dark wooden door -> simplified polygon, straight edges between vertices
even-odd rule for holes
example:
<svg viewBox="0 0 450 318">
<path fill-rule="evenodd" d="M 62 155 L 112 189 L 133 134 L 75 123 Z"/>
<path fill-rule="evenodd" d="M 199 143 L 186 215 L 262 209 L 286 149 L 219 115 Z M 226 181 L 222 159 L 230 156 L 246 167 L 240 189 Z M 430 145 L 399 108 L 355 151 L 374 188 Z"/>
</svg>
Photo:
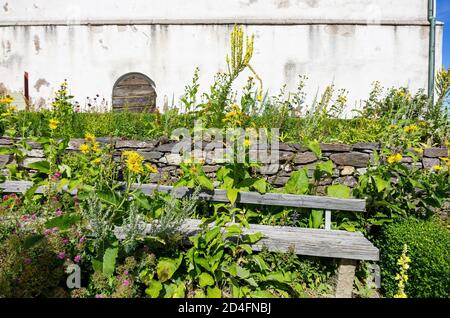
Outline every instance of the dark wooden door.
<svg viewBox="0 0 450 318">
<path fill-rule="evenodd" d="M 154 111 L 156 107 L 156 98 L 157 96 L 154 82 L 149 78 L 143 74 L 139 73 L 128 73 L 119 78 L 116 82 L 113 88 L 112 101 L 112 105 L 113 111 L 148 112 Z"/>
</svg>

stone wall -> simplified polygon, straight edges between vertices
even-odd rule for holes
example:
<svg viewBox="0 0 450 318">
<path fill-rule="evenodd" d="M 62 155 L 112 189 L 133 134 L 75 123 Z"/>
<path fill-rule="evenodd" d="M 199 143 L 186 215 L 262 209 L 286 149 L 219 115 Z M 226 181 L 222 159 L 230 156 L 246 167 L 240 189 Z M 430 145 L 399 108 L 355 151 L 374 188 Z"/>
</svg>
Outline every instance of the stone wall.
<svg viewBox="0 0 450 318">
<path fill-rule="evenodd" d="M 321 144 L 324 160 L 332 160 L 334 164 L 334 171 L 332 177 L 322 180 L 319 186 L 323 188 L 328 185 L 338 183 L 353 187 L 357 184 L 357 175 L 365 173 L 369 162 L 375 151 L 380 150 L 381 143 L 358 143 L 353 145 L 339 144 Z M 181 155 L 172 152 L 175 143 L 163 138 L 156 140 L 141 141 L 103 138 L 98 138 L 99 142 L 113 144 L 115 156 L 119 160 L 121 152 L 126 150 L 139 152 L 144 157 L 146 162 L 152 163 L 158 167 L 159 173 L 152 176 L 152 182 L 170 183 L 179 177 L 179 165 L 182 160 Z M 311 177 L 317 160 L 316 156 L 306 148 L 298 144 L 288 144 L 280 143 L 279 150 L 279 165 L 264 165 L 259 169 L 259 173 L 265 176 L 274 186 L 283 186 L 293 171 L 308 167 Z M 440 164 L 440 157 L 448 157 L 448 148 L 427 148 L 420 156 L 419 162 L 413 163 L 411 158 L 404 155 L 402 162 L 409 166 L 415 165 L 420 168 L 429 169 Z M 204 170 L 207 175 L 214 178 L 219 166 L 216 161 L 214 154 L 215 149 L 209 143 L 208 150 L 204 152 L 205 160 Z M 24 161 L 25 166 L 33 162 L 42 160 L 44 155 L 40 145 L 31 142 L 32 150 L 28 151 L 28 156 Z M 68 151 L 77 150 L 84 141 L 83 139 L 72 139 L 69 144 Z M 6 138 L 0 138 L 0 148 L 13 144 L 11 140 Z M 11 162 L 11 157 L 6 155 L 0 155 L 0 165 Z"/>
</svg>

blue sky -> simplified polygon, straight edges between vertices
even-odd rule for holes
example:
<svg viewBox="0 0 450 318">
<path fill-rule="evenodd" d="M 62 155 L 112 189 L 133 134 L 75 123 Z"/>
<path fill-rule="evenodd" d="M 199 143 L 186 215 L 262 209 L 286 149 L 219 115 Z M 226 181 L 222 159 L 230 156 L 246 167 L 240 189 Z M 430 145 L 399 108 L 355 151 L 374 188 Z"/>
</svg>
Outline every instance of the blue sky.
<svg viewBox="0 0 450 318">
<path fill-rule="evenodd" d="M 443 63 L 446 68 L 450 67 L 450 0 L 437 0 L 437 16 L 438 20 L 445 23 L 444 33 L 443 48 Z"/>
</svg>

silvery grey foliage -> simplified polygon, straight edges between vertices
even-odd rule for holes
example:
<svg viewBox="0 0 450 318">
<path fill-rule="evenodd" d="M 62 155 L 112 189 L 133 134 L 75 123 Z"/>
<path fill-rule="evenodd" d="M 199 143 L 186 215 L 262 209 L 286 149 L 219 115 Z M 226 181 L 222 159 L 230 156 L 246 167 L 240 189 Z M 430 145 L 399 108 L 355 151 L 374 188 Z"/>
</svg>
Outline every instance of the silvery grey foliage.
<svg viewBox="0 0 450 318">
<path fill-rule="evenodd" d="M 146 228 L 146 225 L 143 219 L 143 215 L 139 213 L 139 209 L 133 202 L 130 206 L 129 213 L 127 217 L 124 220 L 122 227 L 122 231 L 121 235 L 125 238 L 122 243 L 124 247 L 126 253 L 130 253 L 134 251 L 138 245 L 139 240 L 142 238 Z"/>
<path fill-rule="evenodd" d="M 180 237 L 181 228 L 184 223 L 195 211 L 200 197 L 201 187 L 197 187 L 191 195 L 181 199 L 177 199 L 173 196 L 169 197 L 164 207 L 164 210 L 158 220 L 152 226 L 149 233 L 150 236 L 158 237 L 166 241 L 173 241 Z"/>
<path fill-rule="evenodd" d="M 93 192 L 86 200 L 86 204 L 81 208 L 81 212 L 83 219 L 87 221 L 89 225 L 88 227 L 90 231 L 89 236 L 93 238 L 94 242 L 95 248 L 100 248 L 105 241 L 112 236 L 114 226 L 112 220 L 113 215 L 113 211 L 111 207 L 102 207 L 100 200 Z"/>
</svg>

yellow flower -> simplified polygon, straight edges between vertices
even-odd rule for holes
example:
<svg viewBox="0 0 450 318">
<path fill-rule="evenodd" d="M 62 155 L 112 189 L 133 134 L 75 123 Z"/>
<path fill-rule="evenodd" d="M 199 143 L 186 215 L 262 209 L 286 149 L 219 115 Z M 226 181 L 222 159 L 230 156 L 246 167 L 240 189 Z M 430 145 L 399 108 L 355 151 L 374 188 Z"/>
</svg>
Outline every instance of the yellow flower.
<svg viewBox="0 0 450 318">
<path fill-rule="evenodd" d="M 101 163 L 101 158 L 97 158 L 93 160 L 92 163 L 92 164 L 97 165 Z"/>
<path fill-rule="evenodd" d="M 390 155 L 387 159 L 387 160 L 389 164 L 393 164 L 399 162 L 403 159 L 403 156 L 400 154 L 396 154 L 394 155 Z"/>
<path fill-rule="evenodd" d="M 396 125 L 389 125 L 388 128 L 391 129 L 396 129 L 399 127 Z"/>
<path fill-rule="evenodd" d="M 8 94 L 6 97 L 0 98 L 0 103 L 9 104 L 11 104 L 14 100 L 15 99 L 10 96 Z"/>
<path fill-rule="evenodd" d="M 87 154 L 89 152 L 90 148 L 88 144 L 84 143 L 85 144 L 80 145 L 79 149 L 83 154 Z"/>
<path fill-rule="evenodd" d="M 150 164 L 146 163 L 148 164 L 145 164 L 146 169 L 150 172 L 148 173 L 157 173 L 158 171 L 157 167 L 153 166 L 155 165 Z"/>
<path fill-rule="evenodd" d="M 415 148 L 414 151 L 419 154 L 423 154 L 424 150 L 420 148 Z"/>
<path fill-rule="evenodd" d="M 4 112 L 6 113 L 2 113 L 1 116 L 4 117 L 8 117 L 12 115 L 12 113 L 8 112 Z"/>
<path fill-rule="evenodd" d="M 433 170 L 438 171 L 444 170 L 443 169 L 443 167 L 441 166 L 433 166 Z"/>
<path fill-rule="evenodd" d="M 9 106 L 7 109 L 7 111 L 12 113 L 16 111 L 17 110 L 16 106 Z"/>
<path fill-rule="evenodd" d="M 256 98 L 258 102 L 260 102 L 264 99 L 263 98 L 261 94 L 258 94 L 258 96 Z"/>
<path fill-rule="evenodd" d="M 244 142 L 244 146 L 246 147 L 250 147 L 252 143 L 250 139 L 245 139 Z"/>
<path fill-rule="evenodd" d="M 59 121 L 55 119 L 50 119 L 49 121 L 49 125 L 48 125 L 51 130 L 55 130 L 58 127 Z"/>
<path fill-rule="evenodd" d="M 85 140 L 89 142 L 95 142 L 96 140 L 96 139 L 95 135 L 94 135 L 90 133 L 86 133 L 85 136 Z"/>
<path fill-rule="evenodd" d="M 123 154 L 124 157 L 126 157 L 126 163 L 127 167 L 130 172 L 138 174 L 143 172 L 143 170 L 142 163 L 144 159 L 139 153 L 131 151 L 125 151 Z"/>
<path fill-rule="evenodd" d="M 95 141 L 93 141 L 92 144 L 92 150 L 96 153 L 98 153 L 102 150 L 99 147 L 99 143 Z"/>
<path fill-rule="evenodd" d="M 418 127 L 417 126 L 413 124 L 413 125 L 406 126 L 404 129 L 405 133 L 410 133 L 414 132 L 418 130 Z"/>
</svg>

